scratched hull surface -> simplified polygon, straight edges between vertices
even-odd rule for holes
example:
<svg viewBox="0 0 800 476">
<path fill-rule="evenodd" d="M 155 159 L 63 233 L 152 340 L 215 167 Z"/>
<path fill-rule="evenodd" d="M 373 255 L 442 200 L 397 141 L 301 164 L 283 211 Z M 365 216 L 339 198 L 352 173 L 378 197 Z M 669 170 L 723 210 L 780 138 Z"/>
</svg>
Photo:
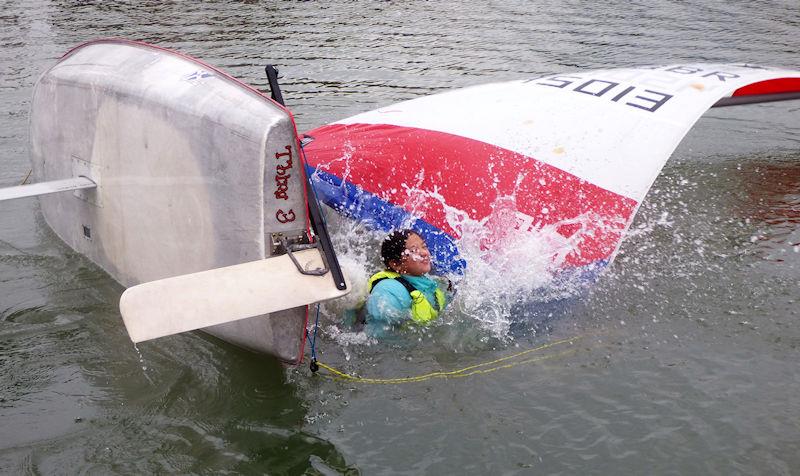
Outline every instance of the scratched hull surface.
<svg viewBox="0 0 800 476">
<path fill-rule="evenodd" d="M 89 258 L 124 286 L 261 259 L 270 255 L 275 235 L 300 236 L 306 226 L 303 175 L 296 157 L 295 129 L 291 116 L 278 105 L 202 63 L 146 44 L 117 41 L 98 41 L 73 49 L 39 79 L 32 94 L 30 139 L 34 181 L 48 181 L 87 175 L 97 183 L 96 189 L 41 196 L 42 214 L 49 225 L 70 247 Z M 302 307 L 215 326 L 207 331 L 234 344 L 276 356 L 288 362 L 300 361 L 307 310 Z M 281 182 L 276 181 L 276 167 L 281 167 Z"/>
<path fill-rule="evenodd" d="M 115 305 L 123 288 L 90 261 L 72 252 L 46 225 L 38 200 L 0 203 L 0 470 L 3 474 L 86 472 L 106 474 L 236 472 L 247 473 L 448 473 L 460 467 L 470 474 L 633 474 L 645 471 L 656 474 L 793 474 L 800 465 L 798 454 L 798 306 L 800 299 L 798 104 L 716 109 L 705 115 L 677 149 L 645 199 L 616 260 L 591 296 L 553 321 L 549 339 L 584 336 L 574 347 L 551 347 L 546 359 L 474 377 L 391 386 L 356 385 L 309 378 L 305 367 L 285 375 L 277 364 L 194 333 L 131 347 Z M 628 67 L 658 63 L 752 63 L 797 69 L 797 14 L 794 2 L 682 3 L 531 3 L 329 2 L 322 6 L 220 2 L 201 5 L 36 1 L 3 3 L 0 57 L 1 185 L 17 185 L 29 170 L 28 114 L 34 81 L 71 46 L 95 37 L 128 36 L 177 49 L 207 61 L 260 88 L 267 88 L 261 65 L 269 61 L 280 65 L 284 93 L 302 131 L 393 103 L 452 88 L 593 68 Z M 352 344 L 344 348 L 330 333 L 331 317 L 323 316 L 327 332 L 317 339 L 321 361 L 368 376 L 393 377 L 464 368 L 542 344 L 549 338 L 520 333 L 508 343 L 486 339 L 479 322 L 466 320 L 441 327 L 414 346 Z M 374 249 L 350 249 L 346 228 L 334 231 L 349 261 Z"/>
</svg>

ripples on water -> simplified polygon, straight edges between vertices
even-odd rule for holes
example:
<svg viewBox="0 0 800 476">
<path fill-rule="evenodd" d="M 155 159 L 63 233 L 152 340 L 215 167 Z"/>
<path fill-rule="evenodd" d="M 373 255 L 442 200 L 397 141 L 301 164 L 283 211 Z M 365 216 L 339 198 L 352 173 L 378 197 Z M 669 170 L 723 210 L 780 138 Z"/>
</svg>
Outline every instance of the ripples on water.
<svg viewBox="0 0 800 476">
<path fill-rule="evenodd" d="M 190 473 L 220 471 L 288 474 L 371 473 L 562 473 L 790 474 L 800 465 L 796 365 L 800 334 L 797 330 L 800 277 L 798 103 L 710 111 L 684 141 L 644 204 L 618 260 L 588 296 L 563 309 L 549 324 L 552 339 L 578 336 L 570 355 L 470 378 L 390 386 L 365 386 L 309 377 L 304 367 L 284 373 L 276 364 L 194 333 L 132 347 L 124 333 L 116 306 L 122 288 L 86 260 L 68 250 L 43 224 L 35 200 L 0 203 L 0 472 Z M 0 185 L 15 185 L 27 174 L 27 113 L 31 89 L 38 75 L 74 44 L 97 37 L 118 36 L 140 39 L 192 54 L 264 90 L 263 64 L 273 62 L 281 68 L 284 95 L 303 130 L 386 104 L 450 88 L 577 69 L 691 61 L 747 62 L 798 68 L 797 35 L 800 22 L 796 2 L 587 3 L 583 2 L 364 2 L 280 3 L 222 1 L 201 3 L 0 1 Z M 401 376 L 467 367 L 542 344 L 543 338 L 523 332 L 508 342 L 465 323 L 436 328 L 408 344 L 340 345 L 327 330 L 320 338 L 320 359 L 366 376 Z M 352 251 L 346 256 L 365 272 L 368 258 Z"/>
</svg>

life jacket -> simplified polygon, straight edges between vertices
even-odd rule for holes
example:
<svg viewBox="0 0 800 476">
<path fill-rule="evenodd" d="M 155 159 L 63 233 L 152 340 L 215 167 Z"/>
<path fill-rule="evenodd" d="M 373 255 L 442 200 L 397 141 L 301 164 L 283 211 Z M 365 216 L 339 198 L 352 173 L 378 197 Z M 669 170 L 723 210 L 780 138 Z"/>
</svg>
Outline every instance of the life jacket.
<svg viewBox="0 0 800 476">
<path fill-rule="evenodd" d="M 369 278 L 367 288 L 368 293 L 371 293 L 375 285 L 379 282 L 385 279 L 394 279 L 401 283 L 406 288 L 410 295 L 412 300 L 411 312 L 412 320 L 418 324 L 425 325 L 438 317 L 439 313 L 444 307 L 446 303 L 446 298 L 444 293 L 441 289 L 437 288 L 434 293 L 436 301 L 435 306 L 429 302 L 423 293 L 415 288 L 411 283 L 398 273 L 391 271 L 385 270 L 374 274 Z"/>
</svg>

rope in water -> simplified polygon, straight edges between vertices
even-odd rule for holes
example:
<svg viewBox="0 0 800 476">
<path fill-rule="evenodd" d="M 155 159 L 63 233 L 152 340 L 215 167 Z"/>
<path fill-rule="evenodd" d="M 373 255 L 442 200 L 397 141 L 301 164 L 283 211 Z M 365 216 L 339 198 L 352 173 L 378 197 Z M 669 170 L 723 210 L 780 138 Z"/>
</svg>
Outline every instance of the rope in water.
<svg viewBox="0 0 800 476">
<path fill-rule="evenodd" d="M 562 356 L 575 352 L 575 349 L 545 356 L 537 357 L 501 364 L 534 352 L 539 351 L 562 344 L 571 343 L 583 337 L 579 336 L 552 342 L 508 356 L 452 371 L 439 371 L 417 376 L 394 378 L 367 378 L 345 373 L 321 362 L 317 362 L 318 366 L 333 374 L 333 378 L 341 379 L 353 382 L 369 384 L 395 384 L 419 382 L 437 378 L 463 378 L 478 374 L 484 374 L 528 363 L 537 362 Z"/>
<path fill-rule="evenodd" d="M 308 336 L 308 332 L 306 332 L 306 337 L 310 343 L 311 357 L 311 361 L 310 368 L 313 373 L 315 373 L 318 371 L 319 367 L 316 354 L 316 341 L 317 331 L 319 327 L 320 303 L 317 303 L 316 308 L 316 316 L 313 335 L 313 340 Z"/>
</svg>

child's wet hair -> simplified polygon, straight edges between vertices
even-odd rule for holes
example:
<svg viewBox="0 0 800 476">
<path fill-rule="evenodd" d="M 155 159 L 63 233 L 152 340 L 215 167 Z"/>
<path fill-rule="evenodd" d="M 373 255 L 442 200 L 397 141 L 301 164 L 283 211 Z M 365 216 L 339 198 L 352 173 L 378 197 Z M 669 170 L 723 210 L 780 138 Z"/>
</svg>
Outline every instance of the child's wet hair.
<svg viewBox="0 0 800 476">
<path fill-rule="evenodd" d="M 410 235 L 419 235 L 418 233 L 410 229 L 402 229 L 393 231 L 385 238 L 381 246 L 381 256 L 385 265 L 389 270 L 390 266 L 390 262 L 400 260 L 406 248 L 406 241 Z"/>
</svg>

